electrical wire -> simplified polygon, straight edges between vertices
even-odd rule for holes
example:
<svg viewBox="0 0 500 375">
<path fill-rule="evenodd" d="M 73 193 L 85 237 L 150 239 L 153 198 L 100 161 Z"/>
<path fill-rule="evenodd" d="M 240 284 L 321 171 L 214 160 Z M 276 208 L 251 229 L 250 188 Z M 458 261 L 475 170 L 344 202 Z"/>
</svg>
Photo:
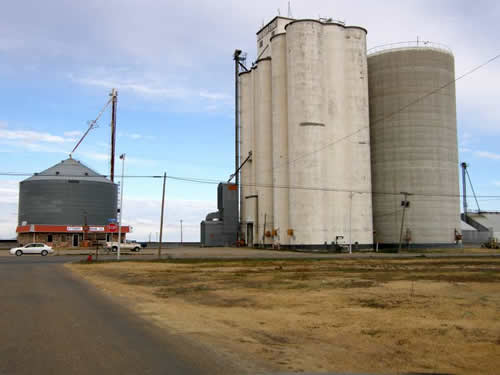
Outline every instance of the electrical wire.
<svg viewBox="0 0 500 375">
<path fill-rule="evenodd" d="M 305 153 L 292 160 L 282 162 L 282 166 L 278 165 L 271 168 L 271 172 L 287 164 L 290 165 L 303 158 L 314 154 L 320 152 L 361 132 L 380 122 L 387 120 L 402 112 L 408 108 L 418 103 L 424 99 L 435 94 L 440 91 L 450 86 L 460 80 L 477 71 L 496 60 L 500 58 L 500 53 L 485 62 L 477 66 L 442 86 L 436 89 L 435 89 L 403 106 L 386 116 L 372 122 L 368 125 L 360 128 L 349 134 L 324 145 L 317 149 L 307 153 Z"/>
<path fill-rule="evenodd" d="M 314 186 L 300 186 L 284 185 L 262 184 L 240 184 L 241 187 L 255 187 L 273 189 L 284 189 L 297 190 L 314 191 L 363 194 L 380 195 L 386 195 L 401 196 L 401 192 L 378 191 L 368 191 L 337 188 L 330 188 Z M 0 172 L 0 176 L 11 176 L 22 177 L 31 176 L 35 177 L 39 176 L 46 177 L 69 178 L 81 179 L 101 177 L 102 178 L 107 178 L 107 175 L 88 176 L 76 175 L 37 175 L 32 173 Z M 193 183 L 218 185 L 222 180 L 202 178 L 173 176 L 167 175 L 167 179 L 184 182 Z M 420 193 L 411 193 L 411 197 L 446 198 L 462 198 L 463 194 L 442 194 Z M 125 178 L 149 179 L 147 178 L 158 179 L 163 178 L 163 175 L 124 175 Z M 500 195 L 478 195 L 477 198 L 486 199 L 500 199 Z M 424 199 L 420 198 L 418 199 L 421 201 Z"/>
</svg>

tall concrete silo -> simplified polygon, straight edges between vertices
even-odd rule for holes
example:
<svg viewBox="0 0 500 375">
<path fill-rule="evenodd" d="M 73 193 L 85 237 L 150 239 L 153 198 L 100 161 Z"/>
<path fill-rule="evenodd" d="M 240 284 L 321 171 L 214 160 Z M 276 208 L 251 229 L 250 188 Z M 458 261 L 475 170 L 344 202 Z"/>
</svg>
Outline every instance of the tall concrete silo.
<svg viewBox="0 0 500 375">
<path fill-rule="evenodd" d="M 408 196 L 409 206 L 406 210 L 403 231 L 403 242 L 419 245 L 446 245 L 455 243 L 455 231 L 460 229 L 459 214 L 460 206 L 459 197 L 456 110 L 454 56 L 448 49 L 427 43 L 424 47 L 420 44 L 408 45 L 392 45 L 386 49 L 378 49 L 368 56 L 371 145 L 374 223 L 377 242 L 389 245 L 397 244 L 400 239 L 404 195 L 399 194 L 405 192 L 412 194 Z"/>
<path fill-rule="evenodd" d="M 328 240 L 327 235 L 328 224 L 325 220 L 325 203 L 322 188 L 328 188 L 327 181 L 325 177 L 328 161 L 324 153 L 316 152 L 327 138 L 325 98 L 326 96 L 324 71 L 326 59 L 326 52 L 323 45 L 323 25 L 319 22 L 306 20 L 289 23 L 286 28 L 287 50 L 287 63 L 288 101 L 289 179 L 291 188 L 289 192 L 289 198 L 290 226 L 294 232 L 293 244 L 320 244 Z"/>
<path fill-rule="evenodd" d="M 287 83 L 287 64 L 286 33 L 281 33 L 271 37 L 272 71 L 272 132 L 273 146 L 272 151 L 273 173 L 273 205 L 274 217 L 275 241 L 285 246 L 289 244 L 289 237 L 287 233 L 289 226 L 289 203 L 288 144 L 288 106 Z"/>
<path fill-rule="evenodd" d="M 253 127 L 253 140 L 242 137 L 242 150 L 252 146 L 253 155 L 252 162 L 242 168 L 252 170 L 254 180 L 242 171 L 242 186 L 256 184 L 255 199 L 245 199 L 242 208 L 245 213 L 253 206 L 258 213 L 253 219 L 255 243 L 302 247 L 316 247 L 339 240 L 368 246 L 372 244 L 371 174 L 369 148 L 369 119 L 366 53 L 366 29 L 329 21 L 299 20 L 277 17 L 257 32 L 258 50 L 267 57 L 257 60 L 250 74 L 252 83 L 250 96 L 253 100 L 253 120 L 242 109 L 240 114 L 242 134 L 252 132 L 245 127 Z M 242 97 L 247 94 L 245 73 L 241 76 L 243 88 L 241 92 Z M 264 221 L 266 225 L 265 232 L 272 232 L 272 238 L 264 237 Z M 246 213 L 248 226 L 251 218 Z"/>
<path fill-rule="evenodd" d="M 272 85 L 271 58 L 264 58 L 256 62 L 257 66 L 253 71 L 254 79 L 254 147 L 252 159 L 255 170 L 256 212 L 256 216 L 254 226 L 254 242 L 261 244 L 269 244 L 273 241 L 270 237 L 266 236 L 266 232 L 272 232 L 273 226 L 273 181 L 272 148 L 273 144 L 272 137 Z"/>
<path fill-rule="evenodd" d="M 289 178 L 291 188 L 289 194 L 289 222 L 294 235 L 290 243 L 299 246 L 316 246 L 326 242 L 330 243 L 339 238 L 366 246 L 372 244 L 371 184 L 369 151 L 367 74 L 366 57 L 366 30 L 358 27 L 349 27 L 336 23 L 325 23 L 314 20 L 297 20 L 286 25 L 288 99 Z M 353 136 L 346 138 L 359 128 L 366 128 Z"/>
<path fill-rule="evenodd" d="M 249 152 L 253 152 L 254 146 L 254 134 L 253 119 L 254 113 L 253 80 L 253 76 L 251 71 L 240 74 L 240 120 L 241 130 L 240 135 L 241 139 L 240 154 L 240 166 L 248 156 Z M 240 177 L 242 183 L 240 187 L 240 193 L 241 211 L 240 216 L 243 235 L 249 245 L 253 245 L 253 224 L 255 220 L 255 198 L 251 197 L 255 195 L 255 178 L 253 164 L 253 159 L 250 159 L 241 170 Z"/>
</svg>

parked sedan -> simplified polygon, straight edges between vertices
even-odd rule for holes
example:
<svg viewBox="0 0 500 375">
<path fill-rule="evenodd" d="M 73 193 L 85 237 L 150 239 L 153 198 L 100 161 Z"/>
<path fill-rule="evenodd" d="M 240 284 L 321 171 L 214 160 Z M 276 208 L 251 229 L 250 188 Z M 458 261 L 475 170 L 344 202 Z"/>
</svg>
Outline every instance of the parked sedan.
<svg viewBox="0 0 500 375">
<path fill-rule="evenodd" d="M 17 247 L 10 249 L 10 254 L 13 255 L 20 256 L 24 254 L 40 254 L 43 256 L 45 256 L 54 252 L 54 251 L 51 247 L 46 245 L 42 243 L 31 243 L 21 247 Z"/>
</svg>

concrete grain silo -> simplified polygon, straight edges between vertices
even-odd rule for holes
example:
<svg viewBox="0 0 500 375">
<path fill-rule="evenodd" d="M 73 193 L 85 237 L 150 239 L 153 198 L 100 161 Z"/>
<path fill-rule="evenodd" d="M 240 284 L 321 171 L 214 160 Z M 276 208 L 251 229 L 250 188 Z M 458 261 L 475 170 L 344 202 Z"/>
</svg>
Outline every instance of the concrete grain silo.
<svg viewBox="0 0 500 375">
<path fill-rule="evenodd" d="M 239 75 L 240 85 L 240 122 L 246 126 L 242 127 L 240 134 L 241 144 L 240 148 L 241 160 L 245 160 L 253 149 L 253 127 L 247 124 L 253 124 L 253 77 L 250 72 L 246 72 Z M 245 183 L 240 186 L 240 200 L 241 204 L 240 217 L 241 226 L 244 231 L 245 238 L 252 237 L 253 232 L 253 228 L 247 228 L 247 223 L 253 223 L 255 216 L 253 205 L 246 204 L 246 198 L 254 194 L 253 184 L 255 184 L 254 179 L 251 159 L 247 168 L 242 168 L 240 172 L 240 177 Z"/>
<path fill-rule="evenodd" d="M 312 20 L 295 20 L 278 16 L 257 33 L 258 52 L 266 58 L 258 59 L 250 74 L 253 78 L 254 115 L 253 122 L 244 113 L 240 114 L 242 134 L 253 126 L 253 146 L 242 136 L 242 150 L 252 146 L 253 160 L 241 170 L 255 168 L 256 200 L 242 199 L 242 212 L 248 212 L 249 206 L 255 203 L 258 213 L 254 219 L 254 227 L 258 228 L 254 243 L 301 247 L 318 247 L 338 241 L 357 243 L 361 246 L 372 246 L 372 220 L 369 139 L 369 124 L 366 51 L 366 30 L 358 27 L 347 27 L 341 23 Z M 271 232 L 272 238 L 262 238 L 264 214 L 267 231 Z M 251 184 L 242 171 L 242 186 Z M 346 141 L 345 137 L 353 132 L 357 133 Z M 246 89 L 240 91 L 243 102 Z"/>
<path fill-rule="evenodd" d="M 289 157 L 290 201 L 290 225 L 294 232 L 292 242 L 298 246 L 307 245 L 317 246 L 326 242 L 331 243 L 342 237 L 343 242 L 350 242 L 371 246 L 372 239 L 371 184 L 369 150 L 367 73 L 366 58 L 366 30 L 356 27 L 349 27 L 336 23 L 325 23 L 312 20 L 297 20 L 286 25 L 288 60 Z M 313 189 L 292 188 L 305 186 Z M 360 128 L 365 128 L 360 132 L 356 132 Z"/>
<path fill-rule="evenodd" d="M 405 211 L 402 242 L 414 245 L 446 245 L 455 243 L 455 232 L 460 230 L 459 214 L 460 206 L 459 196 L 457 139 L 454 55 L 446 48 L 427 43 L 410 45 L 392 45 L 385 49 L 376 49 L 368 58 L 372 171 L 373 189 L 374 227 L 376 231 L 376 241 L 388 246 L 399 243 L 401 230 L 403 191 L 412 194 L 408 196 L 409 206 Z"/>
<path fill-rule="evenodd" d="M 255 203 L 254 241 L 263 244 L 270 244 L 272 240 L 266 233 L 273 231 L 273 181 L 272 150 L 273 145 L 272 132 L 272 93 L 271 70 L 271 58 L 268 57 L 257 61 L 256 67 L 253 71 L 254 79 L 254 132 L 252 162 L 255 172 L 255 190 L 257 197 Z"/>
<path fill-rule="evenodd" d="M 285 246 L 289 244 L 289 236 L 287 235 L 289 214 L 289 194 L 288 141 L 288 106 L 287 83 L 287 59 L 286 36 L 285 32 L 275 35 L 270 39 L 272 55 L 272 120 L 273 154 L 272 158 L 273 166 L 273 205 L 275 237 L 280 244 Z"/>
</svg>

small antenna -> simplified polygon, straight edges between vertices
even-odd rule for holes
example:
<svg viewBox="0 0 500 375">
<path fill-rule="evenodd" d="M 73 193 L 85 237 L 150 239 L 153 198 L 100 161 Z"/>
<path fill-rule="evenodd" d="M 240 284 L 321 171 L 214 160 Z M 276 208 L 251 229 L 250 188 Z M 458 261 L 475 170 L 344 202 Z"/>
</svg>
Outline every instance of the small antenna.
<svg viewBox="0 0 500 375">
<path fill-rule="evenodd" d="M 292 2 L 288 1 L 288 18 L 293 18 L 291 8 L 291 3 Z"/>
<path fill-rule="evenodd" d="M 280 16 L 280 8 L 277 9 L 278 16 Z"/>
</svg>

